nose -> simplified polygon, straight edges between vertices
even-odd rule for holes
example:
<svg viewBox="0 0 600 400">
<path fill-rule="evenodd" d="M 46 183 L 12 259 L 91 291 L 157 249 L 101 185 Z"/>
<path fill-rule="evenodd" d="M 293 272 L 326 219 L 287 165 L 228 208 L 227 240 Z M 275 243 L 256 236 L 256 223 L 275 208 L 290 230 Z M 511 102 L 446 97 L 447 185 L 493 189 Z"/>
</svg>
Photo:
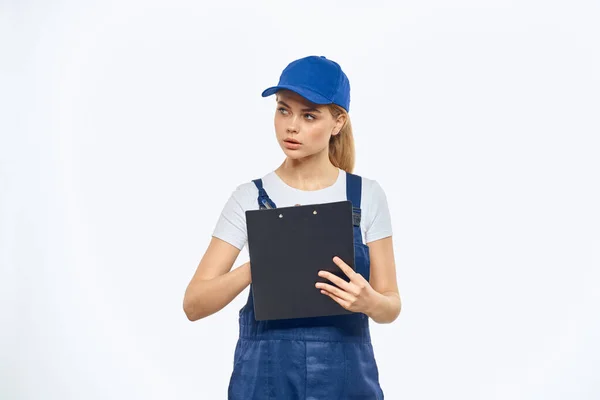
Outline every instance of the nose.
<svg viewBox="0 0 600 400">
<path fill-rule="evenodd" d="M 297 133 L 297 123 L 295 115 L 293 118 L 291 118 L 286 129 L 287 133 L 293 133 L 291 132 Z"/>
</svg>

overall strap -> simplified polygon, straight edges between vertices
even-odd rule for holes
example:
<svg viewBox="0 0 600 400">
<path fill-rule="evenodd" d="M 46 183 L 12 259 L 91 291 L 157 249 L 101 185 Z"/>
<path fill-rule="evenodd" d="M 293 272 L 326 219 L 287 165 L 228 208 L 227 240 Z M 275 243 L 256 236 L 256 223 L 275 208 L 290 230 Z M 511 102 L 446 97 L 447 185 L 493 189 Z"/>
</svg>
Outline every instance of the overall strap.
<svg viewBox="0 0 600 400">
<path fill-rule="evenodd" d="M 258 201 L 259 209 L 276 208 L 276 204 L 270 199 L 265 189 L 263 188 L 262 179 L 258 178 L 260 179 L 254 179 L 253 181 L 258 189 L 259 193 L 257 200 Z"/>
<path fill-rule="evenodd" d="M 362 183 L 362 179 L 360 176 L 346 172 L 346 190 L 347 200 L 350 200 L 352 204 L 352 214 L 355 236 L 359 238 L 362 243 L 362 233 L 360 229 L 361 213 L 361 201 Z"/>
</svg>

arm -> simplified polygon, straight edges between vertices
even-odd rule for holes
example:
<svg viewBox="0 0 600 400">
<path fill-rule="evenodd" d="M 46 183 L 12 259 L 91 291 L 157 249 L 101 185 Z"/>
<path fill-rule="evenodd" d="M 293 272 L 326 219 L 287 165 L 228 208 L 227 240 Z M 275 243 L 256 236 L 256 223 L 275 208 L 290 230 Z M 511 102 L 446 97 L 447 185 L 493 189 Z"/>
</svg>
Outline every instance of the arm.
<svg viewBox="0 0 600 400">
<path fill-rule="evenodd" d="M 392 236 L 366 243 L 369 249 L 371 271 L 369 282 L 372 287 L 377 293 L 378 300 L 373 308 L 366 314 L 378 323 L 391 323 L 399 316 L 401 309 L 401 301 L 397 284 L 395 262 L 393 250 Z"/>
<path fill-rule="evenodd" d="M 225 241 L 213 236 L 209 245 L 186 289 L 183 302 L 183 309 L 189 321 L 195 321 L 208 316 L 222 309 L 228 304 L 244 289 L 251 283 L 250 263 L 246 262 L 239 267 L 231 271 L 232 266 L 241 250 Z"/>
</svg>

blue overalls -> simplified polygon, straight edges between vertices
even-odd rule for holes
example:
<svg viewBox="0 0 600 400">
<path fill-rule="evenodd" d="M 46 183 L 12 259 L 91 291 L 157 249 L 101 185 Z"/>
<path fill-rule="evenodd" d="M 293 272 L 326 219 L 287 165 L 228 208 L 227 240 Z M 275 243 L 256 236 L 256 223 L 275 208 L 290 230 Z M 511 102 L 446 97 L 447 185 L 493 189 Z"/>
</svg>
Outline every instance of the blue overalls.
<svg viewBox="0 0 600 400">
<path fill-rule="evenodd" d="M 234 354 L 234 365 L 228 388 L 228 400 L 273 400 L 378 400 L 385 398 L 379 383 L 379 374 L 371 343 L 368 316 L 362 313 L 332 316 L 277 320 L 255 321 L 251 283 L 247 302 L 239 312 L 239 337 Z M 355 270 L 368 280 L 370 275 L 369 247 L 362 243 L 360 226 L 361 176 L 347 173 L 346 193 L 353 206 Z M 258 202 L 260 209 L 266 208 L 265 203 L 272 208 L 277 208 L 262 186 L 262 179 L 253 180 L 259 191 Z"/>
</svg>

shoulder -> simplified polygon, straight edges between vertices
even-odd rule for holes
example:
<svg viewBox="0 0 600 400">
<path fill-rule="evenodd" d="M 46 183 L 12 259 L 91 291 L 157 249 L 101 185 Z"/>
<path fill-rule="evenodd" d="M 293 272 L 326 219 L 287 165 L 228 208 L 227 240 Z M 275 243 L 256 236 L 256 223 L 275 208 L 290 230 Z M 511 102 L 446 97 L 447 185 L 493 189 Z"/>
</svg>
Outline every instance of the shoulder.
<svg viewBox="0 0 600 400">
<path fill-rule="evenodd" d="M 355 174 L 361 177 L 362 185 L 362 200 L 367 202 L 371 202 L 374 200 L 378 200 L 385 197 L 385 192 L 383 188 L 377 180 L 373 178 Z"/>
<path fill-rule="evenodd" d="M 241 183 L 237 185 L 235 189 L 235 193 L 239 196 L 244 196 L 244 197 L 256 195 L 258 194 L 258 190 L 255 184 L 251 179 L 250 181 Z"/>
<path fill-rule="evenodd" d="M 252 197 L 256 197 L 258 193 L 258 189 L 253 181 L 247 181 L 249 182 L 244 182 L 237 185 L 233 193 L 234 196 L 240 199 L 247 199 Z"/>
<path fill-rule="evenodd" d="M 367 243 L 392 235 L 391 217 L 388 206 L 387 198 L 384 189 L 376 179 L 362 177 L 362 194 L 361 207 L 363 210 L 365 234 L 365 243 Z"/>
<path fill-rule="evenodd" d="M 248 181 L 238 184 L 232 192 L 230 197 L 230 201 L 234 201 L 240 205 L 243 210 L 248 210 L 258 208 L 257 198 L 258 196 L 258 189 L 252 179 L 248 180 Z"/>
</svg>

